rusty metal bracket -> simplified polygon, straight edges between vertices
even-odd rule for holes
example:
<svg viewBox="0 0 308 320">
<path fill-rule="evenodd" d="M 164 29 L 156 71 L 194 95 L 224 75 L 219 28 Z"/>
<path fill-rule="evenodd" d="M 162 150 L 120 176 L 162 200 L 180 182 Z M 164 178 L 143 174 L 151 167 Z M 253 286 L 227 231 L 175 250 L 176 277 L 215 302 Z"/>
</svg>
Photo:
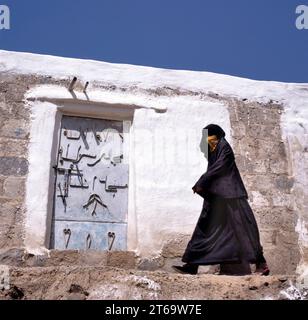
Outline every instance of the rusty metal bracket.
<svg viewBox="0 0 308 320">
<path fill-rule="evenodd" d="M 96 164 L 100 162 L 104 155 L 103 153 L 100 157 L 101 158 L 98 158 L 95 162 L 91 163 L 87 163 L 88 166 L 92 167 L 96 165 Z"/>
<path fill-rule="evenodd" d="M 89 249 L 90 249 L 90 248 L 92 244 L 92 238 L 90 234 L 88 234 L 86 240 L 86 248 Z"/>
<path fill-rule="evenodd" d="M 83 157 L 86 157 L 94 159 L 96 158 L 96 155 L 84 154 L 80 154 L 78 159 L 78 156 L 77 159 L 71 161 L 74 163 L 74 164 L 79 162 Z"/>
<path fill-rule="evenodd" d="M 106 175 L 105 179 L 99 179 L 100 182 L 105 184 L 105 191 L 108 192 L 117 192 L 117 189 L 123 189 L 128 187 L 128 185 L 127 184 L 123 185 L 108 185 L 108 188 L 107 185 L 107 177 Z"/>
<path fill-rule="evenodd" d="M 89 188 L 89 186 L 86 179 L 83 179 L 83 175 L 82 170 L 79 169 L 77 164 L 75 164 L 76 168 L 77 169 L 73 169 L 73 165 L 74 166 L 72 163 L 71 167 L 72 169 L 71 176 L 75 176 L 75 174 L 78 178 L 79 184 L 70 184 L 70 187 L 77 188 Z M 75 171 L 77 172 L 73 172 L 73 170 Z"/>
<path fill-rule="evenodd" d="M 63 230 L 64 236 L 65 248 L 67 249 L 71 235 L 71 230 L 68 228 L 67 228 Z"/>
<path fill-rule="evenodd" d="M 92 216 L 96 215 L 96 212 L 97 204 L 99 204 L 103 207 L 107 209 L 109 213 L 108 205 L 104 204 L 101 198 L 98 194 L 91 194 L 89 198 L 87 203 L 82 207 L 87 209 L 90 205 L 94 203 L 94 205 L 93 209 L 91 213 Z"/>
<path fill-rule="evenodd" d="M 57 197 L 61 197 L 64 207 L 64 212 L 66 212 L 67 203 L 66 200 L 66 196 L 63 194 L 61 186 L 61 183 L 58 183 L 58 186 L 60 191 L 60 195 L 57 195 Z"/>
<path fill-rule="evenodd" d="M 80 153 L 81 146 L 79 146 L 76 157 L 76 159 L 70 158 L 68 158 L 68 151 L 70 144 L 68 144 L 66 152 L 66 157 L 63 157 L 62 152 L 61 155 L 61 159 L 65 161 L 75 162 L 80 160 L 77 159 L 80 158 L 79 151 Z"/>
<path fill-rule="evenodd" d="M 114 243 L 114 241 L 116 236 L 114 232 L 108 232 L 108 244 L 109 244 L 108 248 L 109 252 L 111 250 Z"/>
<path fill-rule="evenodd" d="M 65 129 L 63 133 L 64 137 L 65 135 L 67 139 L 75 140 L 79 140 L 81 136 L 81 129 L 80 127 L 79 135 L 75 136 L 74 135 L 72 132 L 72 130 Z"/>
<path fill-rule="evenodd" d="M 94 190 L 95 184 L 97 177 L 98 176 L 94 176 L 93 180 L 92 189 L 93 190 Z"/>
</svg>

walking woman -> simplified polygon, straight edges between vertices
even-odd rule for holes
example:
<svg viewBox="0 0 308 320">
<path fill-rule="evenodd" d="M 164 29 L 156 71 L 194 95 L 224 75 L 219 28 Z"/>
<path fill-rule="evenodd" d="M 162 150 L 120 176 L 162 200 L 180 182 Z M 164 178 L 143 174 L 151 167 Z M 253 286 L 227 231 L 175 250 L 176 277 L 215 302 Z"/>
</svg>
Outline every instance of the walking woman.
<svg viewBox="0 0 308 320">
<path fill-rule="evenodd" d="M 197 274 L 199 265 L 213 265 L 220 264 L 220 274 L 239 275 L 251 274 L 250 264 L 256 264 L 255 272 L 262 275 L 268 275 L 269 271 L 260 242 L 259 230 L 252 210 L 248 202 L 248 195 L 235 162 L 233 150 L 225 138 L 225 132 L 219 125 L 211 124 L 203 128 L 203 136 L 201 144 L 208 159 L 208 165 L 206 173 L 202 175 L 193 187 L 193 191 L 204 198 L 202 211 L 194 231 L 182 258 L 183 266 L 172 266 L 178 272 L 192 274 Z"/>
</svg>

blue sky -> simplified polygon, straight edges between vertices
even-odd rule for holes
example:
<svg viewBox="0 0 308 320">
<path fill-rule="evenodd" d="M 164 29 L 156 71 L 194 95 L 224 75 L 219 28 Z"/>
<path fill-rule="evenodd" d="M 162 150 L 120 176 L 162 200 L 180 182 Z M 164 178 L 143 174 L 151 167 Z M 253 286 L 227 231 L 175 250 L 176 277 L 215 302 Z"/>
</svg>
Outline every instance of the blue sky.
<svg viewBox="0 0 308 320">
<path fill-rule="evenodd" d="M 92 59 L 118 63 L 125 63 L 166 68 L 208 71 L 261 80 L 274 80 L 288 82 L 308 82 L 308 30 L 297 30 L 295 26 L 296 15 L 295 10 L 299 4 L 308 4 L 308 0 L 135 0 L 0 0 L 0 4 L 9 5 L 11 12 L 11 30 L 0 30 L 0 49 L 48 54 L 71 57 Z"/>
</svg>

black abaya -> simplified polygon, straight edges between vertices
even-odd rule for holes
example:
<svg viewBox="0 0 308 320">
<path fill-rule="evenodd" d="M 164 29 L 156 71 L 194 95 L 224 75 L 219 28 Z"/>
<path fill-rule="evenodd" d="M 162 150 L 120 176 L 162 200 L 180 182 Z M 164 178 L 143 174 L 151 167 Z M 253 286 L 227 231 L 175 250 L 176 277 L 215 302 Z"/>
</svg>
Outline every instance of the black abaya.
<svg viewBox="0 0 308 320">
<path fill-rule="evenodd" d="M 199 187 L 197 192 L 204 198 L 203 207 L 198 221 L 194 231 L 182 258 L 183 262 L 198 264 L 203 265 L 237 263 L 260 263 L 265 262 L 263 255 L 263 249 L 260 243 L 259 230 L 252 210 L 247 200 L 248 198 L 247 193 L 234 160 L 234 155 L 231 147 L 225 139 L 221 138 L 214 152 L 209 153 L 207 172 L 200 178 L 193 188 Z"/>
<path fill-rule="evenodd" d="M 255 218 L 246 198 L 238 198 L 228 199 L 217 196 L 209 196 L 209 200 L 204 200 L 204 205 L 191 239 L 188 244 L 182 259 L 183 262 L 196 263 L 194 264 L 206 265 L 228 263 L 239 263 L 243 261 L 251 263 L 265 262 L 263 257 L 262 246 L 260 245 L 259 232 Z"/>
</svg>

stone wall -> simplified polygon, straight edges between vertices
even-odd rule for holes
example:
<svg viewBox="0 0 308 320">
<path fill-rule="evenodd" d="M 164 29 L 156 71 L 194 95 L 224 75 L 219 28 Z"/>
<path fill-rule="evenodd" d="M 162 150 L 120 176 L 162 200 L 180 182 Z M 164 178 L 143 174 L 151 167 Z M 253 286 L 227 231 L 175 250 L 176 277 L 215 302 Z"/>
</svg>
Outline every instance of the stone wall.
<svg viewBox="0 0 308 320">
<path fill-rule="evenodd" d="M 135 87 L 123 88 L 110 84 L 96 82 L 95 87 L 105 91 L 130 91 L 136 95 L 145 93 L 152 98 L 174 96 L 198 97 L 204 101 L 220 101 L 228 107 L 232 130 L 232 143 L 236 156 L 236 160 L 249 194 L 249 199 L 259 224 L 265 254 L 274 273 L 294 273 L 300 259 L 298 241 L 298 235 L 295 229 L 297 218 L 292 202 L 291 190 L 293 182 L 288 171 L 288 160 L 284 143 L 281 136 L 280 120 L 283 110 L 283 106 L 273 101 L 265 104 L 227 97 L 216 94 L 205 94 L 201 92 L 185 91 L 169 88 L 162 88 L 154 90 L 143 90 Z M 13 247 L 23 247 L 25 207 L 24 209 L 25 181 L 28 171 L 28 164 L 27 157 L 29 136 L 30 113 L 24 100 L 24 95 L 29 89 L 41 84 L 59 84 L 68 87 L 69 79 L 61 80 L 49 77 L 0 73 L 0 221 L 0 250 L 6 250 Z M 156 266 L 161 267 L 171 259 L 179 259 L 189 237 L 189 234 L 174 233 L 170 234 L 170 238 L 163 246 L 160 257 L 156 257 Z M 152 257 L 144 257 L 143 264 Z M 77 83 L 77 87 L 82 88 L 81 83 Z"/>
<path fill-rule="evenodd" d="M 291 196 L 291 189 L 293 185 L 293 181 L 288 172 L 288 160 L 286 154 L 286 147 L 281 137 L 280 118 L 284 107 L 275 103 L 264 104 L 254 103 L 248 103 L 232 99 L 229 103 L 229 109 L 234 139 L 234 149 L 239 169 L 247 186 L 250 202 L 258 222 L 266 257 L 270 265 L 274 267 L 275 272 L 291 274 L 295 271 L 300 257 L 298 245 L 298 234 L 295 230 L 298 217 L 293 207 Z"/>
<path fill-rule="evenodd" d="M 52 80 L 51 77 L 38 77 L 30 75 L 19 75 L 0 73 L 0 221 L 0 249 L 23 246 L 24 230 L 24 214 L 25 182 L 28 171 L 28 161 L 27 157 L 28 153 L 29 134 L 30 126 L 30 111 L 27 107 L 24 98 L 25 93 L 32 87 L 36 85 L 50 83 L 64 83 L 60 81 Z"/>
<path fill-rule="evenodd" d="M 24 78 L 12 75 L 0 74 L 0 176 L 0 249 L 8 247 L 19 246 L 23 246 L 23 217 L 24 215 L 23 208 L 25 189 L 25 178 L 28 172 L 27 149 L 29 134 L 29 114 L 24 105 L 23 100 L 25 92 L 28 88 Z"/>
</svg>

